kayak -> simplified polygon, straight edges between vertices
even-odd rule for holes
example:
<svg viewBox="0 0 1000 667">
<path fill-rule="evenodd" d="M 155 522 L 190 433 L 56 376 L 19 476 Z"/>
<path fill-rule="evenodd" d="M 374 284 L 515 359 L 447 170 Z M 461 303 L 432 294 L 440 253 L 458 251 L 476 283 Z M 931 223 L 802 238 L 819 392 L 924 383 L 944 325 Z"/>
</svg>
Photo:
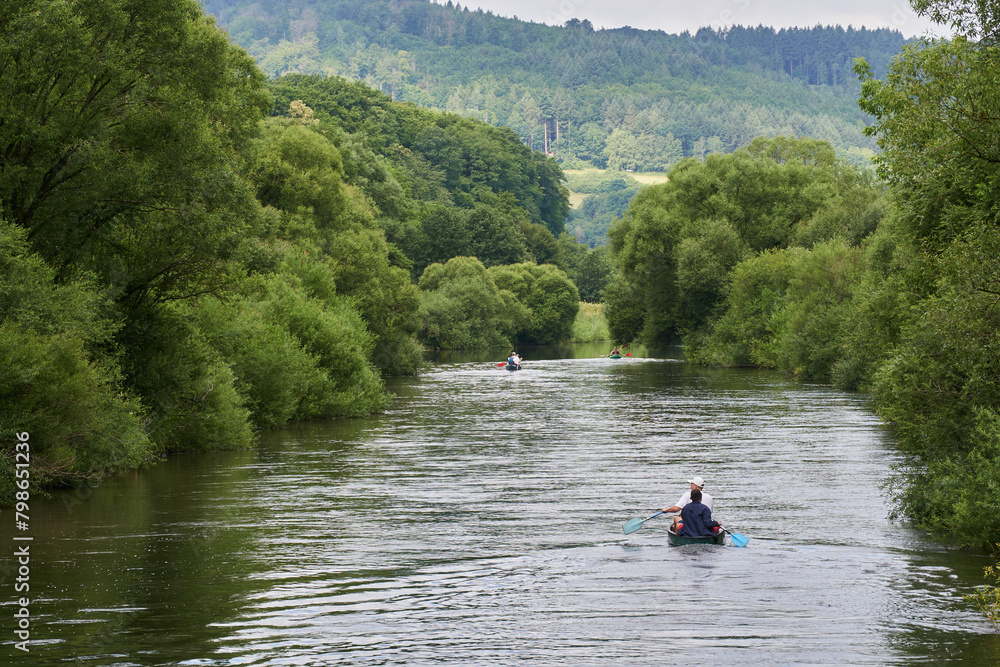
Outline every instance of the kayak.
<svg viewBox="0 0 1000 667">
<path fill-rule="evenodd" d="M 609 357 L 607 358 L 614 359 L 620 359 L 621 357 L 621 355 L 609 355 Z"/>
<path fill-rule="evenodd" d="M 504 367 L 509 371 L 513 371 L 520 370 L 522 366 L 512 364 L 508 364 Z"/>
<path fill-rule="evenodd" d="M 677 535 L 673 530 L 673 525 L 667 528 L 668 542 L 671 546 L 679 546 L 693 544 L 715 544 L 720 545 L 724 544 L 726 532 L 722 530 L 716 535 L 712 536 L 698 537 L 692 537 Z"/>
</svg>

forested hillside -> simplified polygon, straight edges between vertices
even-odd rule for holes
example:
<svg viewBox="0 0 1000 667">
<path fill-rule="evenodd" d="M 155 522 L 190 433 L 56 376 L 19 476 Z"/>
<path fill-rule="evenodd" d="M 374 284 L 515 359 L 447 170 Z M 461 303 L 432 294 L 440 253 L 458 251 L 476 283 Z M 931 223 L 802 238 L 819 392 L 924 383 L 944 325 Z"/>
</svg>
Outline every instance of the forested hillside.
<svg viewBox="0 0 1000 667">
<path fill-rule="evenodd" d="M 865 165 L 876 149 L 873 140 L 863 134 L 864 118 L 856 103 L 860 87 L 851 69 L 855 57 L 863 57 L 880 73 L 905 42 L 900 32 L 838 26 L 779 30 L 736 26 L 720 33 L 706 28 L 681 36 L 629 28 L 596 30 L 587 21 L 571 20 L 561 27 L 534 24 L 425 0 L 330 1 L 319 4 L 296 0 L 264 0 L 252 3 L 229 0 L 205 0 L 205 6 L 271 77 L 288 73 L 321 73 L 359 80 L 400 100 L 450 111 L 512 128 L 528 146 L 557 157 L 564 166 L 606 166 L 617 169 L 664 170 L 681 158 L 735 150 L 761 135 L 809 136 L 830 141 L 842 158 Z"/>
</svg>

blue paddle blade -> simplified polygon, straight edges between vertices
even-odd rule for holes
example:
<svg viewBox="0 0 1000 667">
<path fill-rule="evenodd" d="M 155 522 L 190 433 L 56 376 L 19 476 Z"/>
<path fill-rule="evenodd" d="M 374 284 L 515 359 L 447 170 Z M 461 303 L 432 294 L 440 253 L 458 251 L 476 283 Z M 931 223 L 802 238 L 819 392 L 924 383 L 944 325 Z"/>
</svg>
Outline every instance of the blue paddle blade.
<svg viewBox="0 0 1000 667">
<path fill-rule="evenodd" d="M 635 518 L 630 520 L 623 525 L 623 531 L 625 534 L 629 534 L 640 529 L 645 522 L 664 513 L 662 510 L 645 519 Z"/>
<path fill-rule="evenodd" d="M 732 542 L 735 547 L 745 547 L 749 541 L 749 538 L 741 534 L 729 532 Z"/>
<path fill-rule="evenodd" d="M 635 518 L 626 522 L 623 526 L 623 530 L 624 534 L 629 534 L 634 532 L 640 529 L 643 525 L 645 520 L 640 518 Z"/>
</svg>

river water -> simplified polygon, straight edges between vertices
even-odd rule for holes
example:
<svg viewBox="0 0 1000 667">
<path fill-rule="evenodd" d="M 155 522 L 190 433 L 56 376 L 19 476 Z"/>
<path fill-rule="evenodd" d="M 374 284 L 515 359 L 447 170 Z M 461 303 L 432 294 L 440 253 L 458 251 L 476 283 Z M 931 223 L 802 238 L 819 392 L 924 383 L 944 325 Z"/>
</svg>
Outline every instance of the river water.
<svg viewBox="0 0 1000 667">
<path fill-rule="evenodd" d="M 31 503 L 30 654 L 14 648 L 14 573 L 5 567 L 3 662 L 33 665 L 651 665 L 697 663 L 780 665 L 994 665 L 1000 663 L 1000 641 L 990 625 L 961 596 L 980 584 L 987 558 L 946 547 L 888 518 L 888 500 L 881 487 L 894 461 L 890 435 L 869 411 L 863 396 L 791 381 L 776 373 L 746 370 L 705 370 L 672 358 L 601 359 L 602 347 L 529 350 L 522 372 L 501 371 L 493 360 L 472 355 L 439 359 L 417 377 L 390 381 L 396 399 L 387 413 L 367 419 L 309 423 L 265 434 L 256 451 L 174 457 L 149 470 Z M 747 547 L 667 546 L 663 516 L 626 537 L 621 524 L 674 503 L 696 474 L 715 497 L 715 518 L 750 539 Z M 13 516 L 4 510 L 0 535 L 8 555 L 15 551 Z"/>
</svg>

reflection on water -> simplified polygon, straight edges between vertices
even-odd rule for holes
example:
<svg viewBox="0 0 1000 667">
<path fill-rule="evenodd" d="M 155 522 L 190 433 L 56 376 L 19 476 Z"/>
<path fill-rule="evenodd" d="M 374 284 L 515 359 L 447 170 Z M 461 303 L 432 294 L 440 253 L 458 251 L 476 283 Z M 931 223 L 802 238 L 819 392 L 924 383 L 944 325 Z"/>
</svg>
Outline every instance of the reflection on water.
<svg viewBox="0 0 1000 667">
<path fill-rule="evenodd" d="M 257 452 L 173 457 L 159 467 L 76 494 L 62 494 L 32 507 L 32 664 L 153 665 L 511 664 L 638 665 L 691 662 L 835 665 L 998 664 L 1000 645 L 990 627 L 960 596 L 982 582 L 983 558 L 927 542 L 921 535 L 889 520 L 880 484 L 893 460 L 885 434 L 859 397 L 757 371 L 706 371 L 670 358 L 604 359 L 604 345 L 524 351 L 524 371 L 500 371 L 490 356 L 439 356 L 421 376 L 389 382 L 398 397 L 388 413 L 370 419 L 304 424 L 265 435 Z M 662 517 L 625 537 L 620 524 L 673 503 L 695 473 L 706 478 L 720 520 L 751 538 L 748 547 L 667 547 Z M 13 545 L 9 516 L 0 538 Z M 3 601 L 13 610 L 13 591 Z"/>
</svg>

